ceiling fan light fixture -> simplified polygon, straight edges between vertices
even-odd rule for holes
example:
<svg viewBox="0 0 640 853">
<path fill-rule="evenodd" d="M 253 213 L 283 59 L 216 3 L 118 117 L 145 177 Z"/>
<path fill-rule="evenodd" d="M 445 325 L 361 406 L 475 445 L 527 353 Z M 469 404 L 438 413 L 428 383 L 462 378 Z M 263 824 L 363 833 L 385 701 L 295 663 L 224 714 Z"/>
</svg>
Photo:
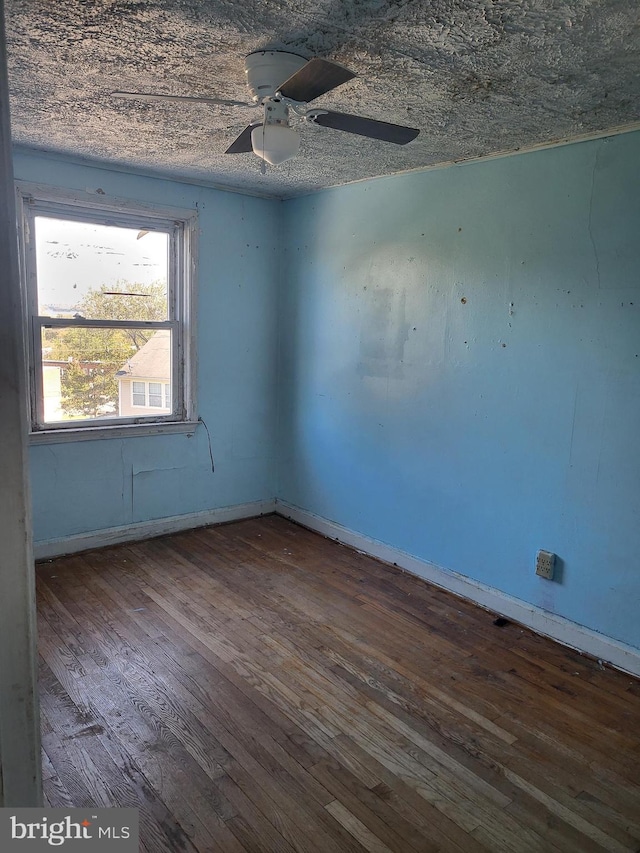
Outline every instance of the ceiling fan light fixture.
<svg viewBox="0 0 640 853">
<path fill-rule="evenodd" d="M 255 126 L 251 133 L 251 140 L 253 151 L 257 156 L 272 165 L 278 165 L 296 156 L 300 145 L 300 133 L 287 125 L 277 124 L 267 124 Z"/>
<path fill-rule="evenodd" d="M 228 106 L 261 107 L 263 111 L 263 122 L 250 122 L 226 149 L 225 154 L 243 154 L 253 151 L 262 162 L 261 170 L 264 174 L 266 163 L 278 165 L 296 156 L 300 146 L 299 131 L 290 126 L 291 110 L 297 117 L 320 126 L 376 140 L 404 145 L 418 137 L 419 129 L 325 109 L 307 108 L 310 102 L 352 79 L 356 74 L 333 61 L 316 57 L 309 60 L 287 51 L 259 50 L 248 55 L 245 60 L 247 82 L 252 98 L 252 103 L 212 97 L 182 96 L 153 93 L 120 91 L 112 93 L 115 97 L 165 102 L 198 102 Z"/>
</svg>

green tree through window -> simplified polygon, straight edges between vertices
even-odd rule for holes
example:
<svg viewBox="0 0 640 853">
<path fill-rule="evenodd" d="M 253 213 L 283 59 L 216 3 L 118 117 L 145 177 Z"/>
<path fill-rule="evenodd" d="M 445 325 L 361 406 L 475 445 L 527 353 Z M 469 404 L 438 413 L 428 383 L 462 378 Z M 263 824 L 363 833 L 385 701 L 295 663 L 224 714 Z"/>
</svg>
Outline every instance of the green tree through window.
<svg viewBox="0 0 640 853">
<path fill-rule="evenodd" d="M 50 328 L 43 331 L 43 355 L 48 360 L 65 363 L 61 374 L 62 408 L 70 418 L 93 418 L 117 414 L 118 403 L 118 381 L 115 373 L 155 334 L 156 330 L 140 328 L 92 328 L 73 327 L 61 329 Z M 96 290 L 89 291 L 77 307 L 77 316 L 87 319 L 161 321 L 166 319 L 167 313 L 166 283 L 161 282 L 145 285 L 122 281 L 111 287 L 103 286 Z"/>
</svg>

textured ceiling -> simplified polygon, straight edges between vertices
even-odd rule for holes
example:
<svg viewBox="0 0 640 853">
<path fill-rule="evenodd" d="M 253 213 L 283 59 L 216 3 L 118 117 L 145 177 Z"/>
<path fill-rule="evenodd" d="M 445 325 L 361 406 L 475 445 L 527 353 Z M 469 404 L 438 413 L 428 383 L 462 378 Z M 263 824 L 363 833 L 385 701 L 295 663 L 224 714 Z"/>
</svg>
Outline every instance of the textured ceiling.
<svg viewBox="0 0 640 853">
<path fill-rule="evenodd" d="M 620 126 L 640 120 L 640 17 L 636 0 L 358 0 L 58 0 L 6 0 L 13 135 L 18 144 L 184 177 L 267 195 L 288 196 L 354 180 L 500 152 Z M 255 114 L 241 108 L 118 101 L 109 96 L 113 89 L 245 99 L 244 55 L 266 47 L 288 49 L 308 57 L 319 56 L 340 62 L 356 72 L 357 78 L 317 100 L 315 105 L 421 128 L 417 139 L 404 147 L 305 124 L 298 158 L 260 174 L 260 162 L 253 154 L 225 155 L 224 150 Z"/>
</svg>

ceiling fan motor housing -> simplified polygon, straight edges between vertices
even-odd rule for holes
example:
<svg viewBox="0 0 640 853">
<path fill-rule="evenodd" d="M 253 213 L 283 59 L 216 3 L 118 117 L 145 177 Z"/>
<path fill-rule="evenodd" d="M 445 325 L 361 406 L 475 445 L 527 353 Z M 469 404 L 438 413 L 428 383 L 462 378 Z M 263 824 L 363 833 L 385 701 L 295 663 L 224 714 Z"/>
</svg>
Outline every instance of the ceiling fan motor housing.
<svg viewBox="0 0 640 853">
<path fill-rule="evenodd" d="M 281 85 L 308 62 L 305 58 L 297 54 L 281 51 L 271 51 L 265 50 L 251 53 L 245 58 L 245 73 L 249 90 L 254 101 L 260 103 L 266 98 L 272 98 L 276 93 Z"/>
<path fill-rule="evenodd" d="M 264 103 L 264 121 L 265 125 L 283 125 L 288 126 L 289 122 L 289 108 L 285 102 L 278 98 L 267 98 Z"/>
</svg>

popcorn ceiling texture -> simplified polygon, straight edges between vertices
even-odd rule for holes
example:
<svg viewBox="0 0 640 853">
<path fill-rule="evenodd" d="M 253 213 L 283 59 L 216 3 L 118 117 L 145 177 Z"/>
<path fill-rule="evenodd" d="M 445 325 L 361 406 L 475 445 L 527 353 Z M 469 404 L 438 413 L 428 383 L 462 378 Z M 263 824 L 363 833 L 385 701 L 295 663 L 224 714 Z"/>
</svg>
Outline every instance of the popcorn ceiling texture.
<svg viewBox="0 0 640 853">
<path fill-rule="evenodd" d="M 640 120 L 640 77 L 638 70 L 640 23 L 637 0 L 395 0 L 136 0 L 7 0 L 6 9 L 13 136 L 18 144 L 284 198 L 345 182 L 494 153 L 615 127 Z M 244 55 L 262 48 L 289 49 L 308 58 L 319 56 L 341 62 L 359 77 L 317 100 L 315 105 L 421 128 L 421 135 L 405 148 L 303 123 L 299 157 L 260 175 L 260 162 L 253 154 L 225 155 L 224 150 L 257 113 L 241 108 L 120 101 L 109 96 L 113 89 L 245 99 Z"/>
</svg>

